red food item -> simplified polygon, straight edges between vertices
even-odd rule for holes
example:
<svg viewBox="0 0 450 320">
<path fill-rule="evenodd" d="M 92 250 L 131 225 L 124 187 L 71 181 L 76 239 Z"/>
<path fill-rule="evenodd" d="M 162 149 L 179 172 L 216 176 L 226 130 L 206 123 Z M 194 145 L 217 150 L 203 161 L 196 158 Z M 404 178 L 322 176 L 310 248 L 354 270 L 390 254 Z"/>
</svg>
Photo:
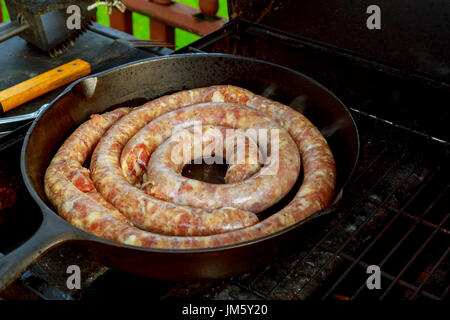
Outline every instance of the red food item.
<svg viewBox="0 0 450 320">
<path fill-rule="evenodd" d="M 83 230 L 114 241 L 140 246 L 160 248 L 197 248 L 221 246 L 255 239 L 281 230 L 330 205 L 333 197 L 336 179 L 335 162 L 326 141 L 317 129 L 303 115 L 284 105 L 234 86 L 215 86 L 183 91 L 153 100 L 130 112 L 120 109 L 102 116 L 97 115 L 77 129 L 57 152 L 46 173 L 45 184 L 47 195 L 58 211 L 65 219 Z M 187 205 L 185 201 L 190 205 L 198 200 L 197 183 L 181 183 L 177 191 L 176 203 L 159 200 L 139 188 L 143 176 L 144 188 L 158 185 L 155 194 L 167 200 L 167 183 L 154 184 L 157 175 L 149 168 L 167 159 L 170 142 L 170 134 L 176 126 L 190 127 L 188 115 L 206 125 L 248 127 L 258 124 L 280 129 L 280 139 L 286 142 L 280 150 L 280 155 L 287 150 L 291 151 L 279 159 L 279 179 L 287 185 L 294 184 L 301 164 L 295 160 L 300 154 L 304 173 L 303 182 L 295 197 L 286 207 L 262 221 L 258 221 L 255 213 L 264 209 L 267 204 L 250 205 L 242 208 L 221 207 L 220 196 L 214 205 L 195 208 Z M 261 203 L 264 196 L 275 203 L 290 188 L 271 194 L 257 194 L 258 187 L 249 185 L 253 193 L 249 203 Z M 251 182 L 263 168 L 252 171 L 244 163 L 242 179 L 237 184 Z M 282 183 L 261 179 L 260 186 L 269 190 L 270 183 L 284 187 Z M 90 178 L 87 170 L 81 166 L 92 152 Z M 172 166 L 171 180 L 179 169 Z M 151 161 L 155 154 L 161 156 L 158 161 Z M 149 135 L 147 130 L 155 130 L 156 135 Z M 223 201 L 232 201 L 229 195 Z M 243 187 L 241 191 L 250 192 Z M 289 168 L 293 174 L 288 175 Z"/>
<path fill-rule="evenodd" d="M 234 104 L 220 103 L 206 103 L 192 106 L 168 113 L 152 121 L 130 140 L 128 144 L 148 145 L 148 152 L 152 154 L 144 184 L 147 193 L 169 202 L 201 208 L 214 209 L 225 207 L 231 207 L 249 211 L 255 213 L 259 213 L 281 200 L 291 189 L 297 180 L 300 169 L 300 158 L 297 147 L 287 131 L 263 114 L 253 109 Z M 202 130 L 202 127 L 193 127 L 191 140 L 185 137 L 190 137 L 189 130 L 178 129 L 167 141 L 164 136 L 169 136 L 172 128 L 181 126 L 189 121 L 200 122 L 204 125 L 215 125 L 225 128 L 215 133 L 230 138 L 240 134 L 233 130 L 227 135 L 227 128 L 234 128 L 273 131 L 274 147 L 277 142 L 278 150 L 274 150 L 274 156 L 268 158 L 268 162 L 255 174 L 246 180 L 235 183 L 221 184 L 212 184 L 186 178 L 180 175 L 183 167 L 183 162 L 174 163 L 171 158 L 182 151 L 186 152 L 190 155 L 194 148 L 193 143 L 195 139 L 194 132 L 196 128 Z M 199 136 L 204 139 L 197 144 L 206 148 L 212 140 L 219 144 L 223 139 L 210 138 L 205 127 L 205 132 L 199 132 Z M 154 152 L 152 143 L 155 139 L 159 141 L 166 140 Z M 186 134 L 181 140 L 188 140 L 192 143 L 180 142 L 179 132 Z M 127 154 L 121 156 L 126 158 Z"/>
</svg>

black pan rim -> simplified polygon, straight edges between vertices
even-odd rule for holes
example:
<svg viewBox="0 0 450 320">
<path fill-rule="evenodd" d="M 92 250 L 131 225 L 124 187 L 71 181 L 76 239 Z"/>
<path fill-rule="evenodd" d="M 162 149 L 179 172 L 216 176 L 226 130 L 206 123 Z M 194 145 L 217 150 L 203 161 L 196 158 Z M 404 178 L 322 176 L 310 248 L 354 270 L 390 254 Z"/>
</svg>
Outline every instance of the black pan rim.
<svg viewBox="0 0 450 320">
<path fill-rule="evenodd" d="M 355 129 L 357 146 L 356 147 L 356 157 L 351 170 L 341 188 L 335 192 L 335 198 L 342 192 L 354 173 L 360 156 L 360 142 L 358 129 L 351 113 L 340 99 L 332 92 L 324 86 L 315 80 L 302 73 L 284 66 L 263 60 L 237 55 L 218 53 L 186 53 L 184 54 L 175 54 L 167 56 L 146 58 L 128 63 L 94 74 L 89 75 L 78 80 L 69 85 L 66 89 L 50 102 L 33 122 L 28 130 L 21 148 L 21 153 L 20 166 L 23 180 L 28 191 L 41 209 L 44 219 L 47 214 L 62 221 L 73 230 L 80 234 L 80 239 L 76 238 L 67 240 L 79 241 L 80 240 L 92 241 L 120 248 L 124 248 L 146 252 L 165 253 L 178 253 L 178 254 L 215 252 L 229 250 L 239 247 L 248 246 L 265 241 L 289 232 L 316 218 L 330 213 L 335 211 L 338 201 L 328 208 L 320 210 L 303 220 L 283 229 L 265 236 L 250 240 L 222 246 L 191 249 L 169 249 L 144 247 L 124 244 L 105 239 L 78 228 L 64 219 L 47 205 L 40 197 L 34 189 L 27 174 L 25 154 L 28 144 L 29 138 L 40 119 L 53 105 L 53 104 L 70 91 L 79 83 L 88 78 L 98 77 L 114 71 L 120 69 L 154 60 L 165 60 L 176 59 L 179 57 L 195 58 L 196 57 L 213 57 L 246 60 L 264 64 L 283 69 L 305 79 L 323 90 L 332 96 L 341 106 L 347 113 L 352 122 Z"/>
</svg>

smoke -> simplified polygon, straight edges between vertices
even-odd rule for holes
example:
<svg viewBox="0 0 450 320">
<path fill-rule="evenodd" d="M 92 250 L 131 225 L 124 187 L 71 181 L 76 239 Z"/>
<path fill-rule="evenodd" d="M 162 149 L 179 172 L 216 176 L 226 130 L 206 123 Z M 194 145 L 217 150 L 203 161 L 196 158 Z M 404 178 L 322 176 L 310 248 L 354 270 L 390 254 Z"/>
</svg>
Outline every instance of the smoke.
<svg viewBox="0 0 450 320">
<path fill-rule="evenodd" d="M 266 97 L 267 98 L 273 95 L 276 89 L 276 85 L 277 84 L 273 83 L 271 84 L 262 92 L 262 96 Z"/>
<path fill-rule="evenodd" d="M 333 135 L 339 130 L 345 127 L 346 122 L 344 119 L 340 119 L 334 123 L 321 129 L 320 131 L 325 138 L 331 137 Z"/>
<path fill-rule="evenodd" d="M 292 100 L 290 104 L 288 105 L 297 111 L 303 114 L 305 114 L 307 108 L 307 104 L 308 96 L 304 94 L 299 96 L 298 96 Z"/>
</svg>

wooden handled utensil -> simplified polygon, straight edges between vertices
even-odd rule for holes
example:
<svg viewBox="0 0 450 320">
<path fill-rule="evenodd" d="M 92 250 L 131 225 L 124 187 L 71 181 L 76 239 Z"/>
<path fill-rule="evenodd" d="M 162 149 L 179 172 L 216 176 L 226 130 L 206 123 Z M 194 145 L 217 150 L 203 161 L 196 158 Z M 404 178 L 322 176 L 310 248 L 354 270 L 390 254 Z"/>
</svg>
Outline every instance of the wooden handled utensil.
<svg viewBox="0 0 450 320">
<path fill-rule="evenodd" d="M 87 75 L 91 73 L 91 65 L 87 62 L 80 59 L 77 59 L 72 61 L 15 85 L 0 92 L 0 114 L 6 112 L 31 100 L 55 89 Z"/>
</svg>

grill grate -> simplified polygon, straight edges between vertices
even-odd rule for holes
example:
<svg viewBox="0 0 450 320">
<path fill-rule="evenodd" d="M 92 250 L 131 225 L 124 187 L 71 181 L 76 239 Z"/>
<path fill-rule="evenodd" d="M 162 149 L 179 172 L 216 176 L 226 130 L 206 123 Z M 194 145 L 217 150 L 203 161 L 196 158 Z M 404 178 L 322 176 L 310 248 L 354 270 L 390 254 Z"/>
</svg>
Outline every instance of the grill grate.
<svg viewBox="0 0 450 320">
<path fill-rule="evenodd" d="M 448 265 L 449 237 L 448 225 L 449 209 L 449 143 L 403 128 L 356 110 L 351 110 L 361 131 L 361 156 L 360 165 L 335 216 L 326 224 L 332 227 L 323 231 L 314 239 L 309 239 L 312 244 L 307 252 L 301 252 L 261 271 L 234 279 L 233 284 L 263 299 L 302 299 L 310 297 L 317 299 L 355 299 L 372 298 L 382 299 L 391 298 L 414 299 L 423 298 L 435 300 L 445 299 L 449 289 L 433 282 L 433 276 L 440 272 L 439 282 L 449 285 Z M 366 268 L 370 265 L 378 265 L 381 269 L 382 285 L 380 290 L 368 290 L 366 284 Z"/>
</svg>

